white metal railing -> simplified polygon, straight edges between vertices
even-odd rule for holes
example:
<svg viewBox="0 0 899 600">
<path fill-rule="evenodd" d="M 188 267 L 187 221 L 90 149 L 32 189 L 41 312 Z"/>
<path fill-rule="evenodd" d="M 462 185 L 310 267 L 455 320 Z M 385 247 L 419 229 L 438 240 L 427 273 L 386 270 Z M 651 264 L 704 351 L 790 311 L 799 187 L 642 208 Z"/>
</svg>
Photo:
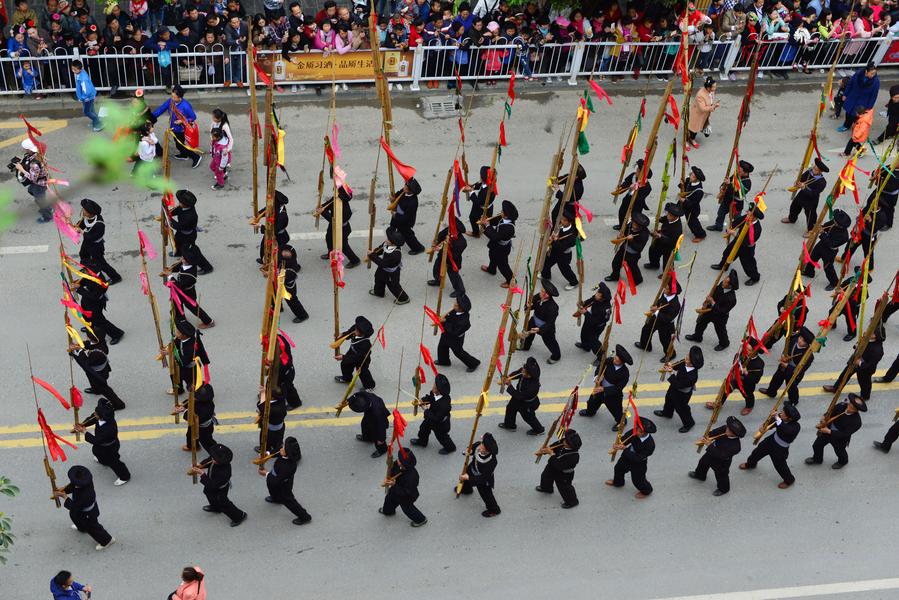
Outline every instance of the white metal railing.
<svg viewBox="0 0 899 600">
<path fill-rule="evenodd" d="M 507 79 L 514 71 L 518 77 L 562 81 L 575 85 L 578 77 L 670 76 L 679 45 L 676 41 L 639 43 L 591 42 L 532 46 L 517 38 L 510 40 L 501 38 L 491 44 L 474 47 L 463 45 L 425 45 L 414 48 L 412 65 L 404 65 L 399 76 L 391 76 L 390 81 L 411 83 L 410 89 L 418 90 L 421 82 L 442 81 L 451 86 L 458 78 L 473 85 L 478 82 L 489 84 L 499 79 Z M 248 68 L 246 52 L 242 50 L 231 51 L 220 43 L 211 46 L 179 47 L 167 58 L 145 48 L 126 46 L 120 50 L 86 54 L 73 47 L 70 52 L 60 49 L 37 56 L 15 55 L 0 50 L 0 95 L 21 94 L 28 77 L 21 77 L 20 69 L 27 60 L 36 76 L 31 94 L 73 93 L 74 77 L 70 71 L 71 60 L 81 59 L 98 90 L 123 89 L 166 89 L 177 83 L 186 88 L 205 89 L 223 88 L 228 83 L 246 82 Z M 785 40 L 765 40 L 761 46 L 760 70 L 767 71 L 791 69 L 795 64 L 816 69 L 829 67 L 836 53 L 838 40 L 827 40 L 800 46 Z M 749 70 L 758 42 L 741 45 L 740 39 L 732 41 L 718 41 L 702 46 L 691 46 L 691 66 L 725 74 Z M 846 44 L 838 64 L 839 68 L 856 68 L 872 60 L 879 64 L 886 54 L 894 37 L 854 38 Z M 318 81 L 291 81 L 286 75 L 280 50 L 260 51 L 260 58 L 270 56 L 275 64 L 275 80 L 279 85 L 302 84 L 330 84 L 330 75 Z M 371 78 L 341 78 L 336 83 L 371 83 Z M 367 60 L 370 50 L 342 55 Z"/>
</svg>

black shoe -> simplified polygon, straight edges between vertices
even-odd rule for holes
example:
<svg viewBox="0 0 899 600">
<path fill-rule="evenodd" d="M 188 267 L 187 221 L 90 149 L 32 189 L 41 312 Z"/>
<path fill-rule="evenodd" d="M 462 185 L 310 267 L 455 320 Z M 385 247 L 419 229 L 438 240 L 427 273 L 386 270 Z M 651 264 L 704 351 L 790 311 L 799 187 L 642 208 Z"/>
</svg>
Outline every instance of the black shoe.
<svg viewBox="0 0 899 600">
<path fill-rule="evenodd" d="M 257 455 L 260 451 L 260 445 L 259 447 L 258 445 L 253 448 L 254 453 L 257 453 Z"/>
<path fill-rule="evenodd" d="M 346 379 L 342 376 L 334 376 L 334 381 L 338 383 L 346 384 L 350 381 Z"/>
<path fill-rule="evenodd" d="M 426 518 L 422 521 L 418 522 L 414 522 L 414 521 L 410 523 L 411 527 L 417 528 L 425 525 L 429 522 Z"/>
<path fill-rule="evenodd" d="M 356 261 L 351 261 L 345 265 L 347 269 L 352 269 L 358 266 L 361 262 L 360 260 L 354 260 Z"/>
<path fill-rule="evenodd" d="M 476 371 L 478 368 L 480 364 L 480 362 L 479 361 L 476 365 L 469 367 L 466 368 L 466 372 L 470 373 Z"/>
<path fill-rule="evenodd" d="M 804 461 L 806 465 L 819 465 L 823 463 L 823 460 L 819 460 L 814 458 L 815 457 L 810 457 L 805 459 L 805 461 Z"/>
<path fill-rule="evenodd" d="M 678 429 L 678 432 L 683 434 L 688 432 L 695 426 L 693 425 L 684 425 Z"/>
<path fill-rule="evenodd" d="M 674 415 L 666 415 L 663 410 L 659 409 L 657 409 L 652 412 L 656 416 L 670 419 Z"/>
<path fill-rule="evenodd" d="M 329 257 L 329 253 L 325 253 L 320 255 L 320 259 L 325 260 L 329 260 L 330 256 Z M 260 260 L 256 262 L 261 262 L 261 260 Z"/>
<path fill-rule="evenodd" d="M 713 496 L 718 497 L 726 494 L 728 492 L 725 492 L 719 489 L 715 489 L 713 493 Z"/>
<path fill-rule="evenodd" d="M 564 502 L 560 506 L 564 509 L 568 509 L 576 507 L 579 503 L 577 502 L 572 503 Z"/>
<path fill-rule="evenodd" d="M 498 428 L 504 429 L 510 431 L 516 431 L 518 426 L 514 425 L 507 425 L 506 423 L 502 422 L 498 424 Z"/>
<path fill-rule="evenodd" d="M 611 275 L 604 277 L 604 281 L 609 282 L 614 282 L 619 280 L 619 278 L 615 276 Z"/>
<path fill-rule="evenodd" d="M 83 390 L 84 393 L 93 395 L 97 395 L 101 392 L 95 391 L 92 387 L 88 387 Z"/>
<path fill-rule="evenodd" d="M 481 513 L 483 517 L 487 518 L 491 518 L 499 515 L 501 511 L 494 512 L 487 510 L 486 510 Z"/>
<path fill-rule="evenodd" d="M 855 335 L 851 333 L 848 333 L 842 338 L 844 342 L 848 342 L 853 340 L 854 338 L 855 340 Z"/>
<path fill-rule="evenodd" d="M 542 493 L 550 494 L 554 493 L 552 489 L 546 489 L 539 485 L 535 487 L 535 490 Z"/>
<path fill-rule="evenodd" d="M 299 403 L 293 404 L 289 404 L 287 405 L 288 411 L 296 410 L 302 406 L 302 401 L 297 402 Z"/>
<path fill-rule="evenodd" d="M 611 426 L 611 431 L 613 432 L 617 432 L 619 427 L 618 423 L 615 424 Z M 626 425 L 626 420 L 625 423 Z"/>
<path fill-rule="evenodd" d="M 212 273 L 214 270 L 215 269 L 211 267 L 211 268 L 203 270 L 198 270 L 198 275 L 206 275 Z"/>
<path fill-rule="evenodd" d="M 621 225 L 619 224 L 617 224 L 612 227 L 614 231 L 620 231 L 621 229 Z"/>
<path fill-rule="evenodd" d="M 423 447 L 421 448 L 427 447 L 427 442 L 423 442 L 417 438 L 413 438 L 409 441 L 412 446 Z"/>
<path fill-rule="evenodd" d="M 686 340 L 698 343 L 702 343 L 702 337 L 694 334 L 686 334 L 685 337 Z"/>
<path fill-rule="evenodd" d="M 536 436 L 543 434 L 545 431 L 544 427 L 540 429 L 529 429 L 526 433 L 527 435 Z"/>
<path fill-rule="evenodd" d="M 362 434 L 356 434 L 355 437 L 356 440 L 363 442 L 367 442 L 368 440 L 365 439 Z"/>
<path fill-rule="evenodd" d="M 210 505 L 206 505 L 202 507 L 203 511 L 211 513 L 220 513 L 221 511 L 217 509 Z"/>
<path fill-rule="evenodd" d="M 643 268 L 649 270 L 658 270 L 659 266 L 648 262 L 643 264 Z"/>
<path fill-rule="evenodd" d="M 730 344 L 728 343 L 720 343 L 714 347 L 714 351 L 719 352 L 724 350 L 728 348 Z"/>
<path fill-rule="evenodd" d="M 437 452 L 441 455 L 449 455 L 455 453 L 456 449 L 457 448 L 450 449 L 446 448 L 442 448 Z"/>
<path fill-rule="evenodd" d="M 302 317 L 294 317 L 292 321 L 294 323 L 301 323 L 305 321 L 309 318 L 308 314 Z"/>
<path fill-rule="evenodd" d="M 595 412 L 590 413 L 587 409 L 583 409 L 578 412 L 579 416 L 584 417 L 591 417 L 595 416 Z"/>
<path fill-rule="evenodd" d="M 721 270 L 723 266 L 721 263 L 716 263 L 710 266 L 710 268 L 714 270 Z"/>
<path fill-rule="evenodd" d="M 246 512 L 243 512 L 241 516 L 236 520 L 233 520 L 230 524 L 231 527 L 236 527 L 238 526 L 246 520 L 248 516 Z"/>
<path fill-rule="evenodd" d="M 705 477 L 701 477 L 694 471 L 689 471 L 688 473 L 688 477 L 701 481 L 705 481 Z"/>
<path fill-rule="evenodd" d="M 706 231 L 721 232 L 723 231 L 723 226 L 721 226 L 713 224 L 712 226 L 706 227 Z"/>
<path fill-rule="evenodd" d="M 107 283 L 109 284 L 107 285 L 114 285 L 120 283 L 122 280 L 122 276 L 118 275 L 114 277 L 109 279 Z"/>
<path fill-rule="evenodd" d="M 753 279 L 748 279 L 745 283 L 746 286 L 752 286 L 756 285 L 759 281 L 759 279 L 757 278 L 751 278 Z"/>
<path fill-rule="evenodd" d="M 382 456 L 387 452 L 386 448 L 384 449 L 377 449 L 371 453 L 371 458 L 378 458 Z"/>
<path fill-rule="evenodd" d="M 411 256 L 420 254 L 424 252 L 424 248 L 420 248 L 422 249 L 409 250 L 407 254 Z"/>
<path fill-rule="evenodd" d="M 450 367 L 452 363 L 448 362 L 444 362 L 437 360 L 434 364 L 438 366 Z"/>
<path fill-rule="evenodd" d="M 123 334 L 111 338 L 109 343 L 111 344 L 109 345 L 115 345 L 119 343 L 124 335 L 124 332 Z"/>
<path fill-rule="evenodd" d="M 257 257 L 256 262 L 261 265 L 265 263 L 264 262 L 262 258 L 258 258 Z"/>
<path fill-rule="evenodd" d="M 459 297 L 459 295 L 454 289 L 449 295 L 449 297 L 454 299 Z"/>
<path fill-rule="evenodd" d="M 832 291 L 836 288 L 836 284 L 830 283 L 824 288 L 826 292 L 827 291 Z"/>
<path fill-rule="evenodd" d="M 837 462 L 833 464 L 831 468 L 835 470 L 838 470 L 843 468 L 848 463 L 843 463 Z"/>
<path fill-rule="evenodd" d="M 580 342 L 575 342 L 575 347 L 576 347 L 583 350 L 590 350 L 585 345 Z"/>
<path fill-rule="evenodd" d="M 885 376 L 881 376 L 883 377 L 878 377 L 874 379 L 874 382 L 879 383 L 889 383 L 893 381 L 893 378 L 888 378 Z"/>
<path fill-rule="evenodd" d="M 292 520 L 292 523 L 296 525 L 304 525 L 308 523 L 312 520 L 311 516 L 306 516 L 308 517 L 302 518 L 299 517 Z"/>
<path fill-rule="evenodd" d="M 198 155 L 193 159 L 191 168 L 194 169 L 198 168 L 202 161 L 202 155 Z M 231 526 L 236 526 L 233 522 Z"/>
<path fill-rule="evenodd" d="M 385 513 L 383 509 L 383 507 L 382 507 L 378 509 L 378 511 L 379 513 L 386 516 L 393 516 L 396 514 L 394 513 Z"/>
<path fill-rule="evenodd" d="M 270 496 L 267 496 L 264 498 L 265 502 L 275 504 L 281 504 L 275 500 Z"/>
<path fill-rule="evenodd" d="M 883 452 L 884 453 L 889 453 L 892 445 L 888 445 L 882 442 L 876 441 L 873 442 L 873 447 Z"/>
<path fill-rule="evenodd" d="M 427 285 L 430 286 L 435 287 L 439 286 L 439 280 L 435 279 L 430 279 L 427 281 Z"/>
<path fill-rule="evenodd" d="M 770 398 L 772 398 L 776 396 L 776 391 L 770 391 L 769 388 L 763 388 L 759 390 L 759 392 L 769 397 Z"/>
</svg>

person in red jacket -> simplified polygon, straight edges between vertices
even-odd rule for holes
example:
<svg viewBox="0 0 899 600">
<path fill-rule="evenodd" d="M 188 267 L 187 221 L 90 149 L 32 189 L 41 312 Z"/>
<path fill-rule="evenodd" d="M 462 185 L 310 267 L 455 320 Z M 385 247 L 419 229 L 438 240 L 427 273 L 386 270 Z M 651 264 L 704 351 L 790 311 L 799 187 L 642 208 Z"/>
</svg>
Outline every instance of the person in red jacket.
<svg viewBox="0 0 899 600">
<path fill-rule="evenodd" d="M 182 582 L 175 591 L 168 596 L 167 600 L 206 600 L 205 576 L 202 570 L 199 566 L 188 566 L 183 569 L 181 574 Z"/>
</svg>

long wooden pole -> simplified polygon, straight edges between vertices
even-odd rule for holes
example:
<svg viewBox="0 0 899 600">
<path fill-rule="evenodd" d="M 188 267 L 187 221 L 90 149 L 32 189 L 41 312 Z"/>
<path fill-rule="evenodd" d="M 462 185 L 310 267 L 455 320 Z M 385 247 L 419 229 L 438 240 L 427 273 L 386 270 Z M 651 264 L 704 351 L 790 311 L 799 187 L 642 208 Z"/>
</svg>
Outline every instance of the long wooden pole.
<svg viewBox="0 0 899 600">
<path fill-rule="evenodd" d="M 50 463 L 47 450 L 47 444 L 43 430 L 41 430 L 41 437 L 44 456 L 43 458 L 44 470 L 51 484 L 52 496 L 57 508 L 60 508 L 62 505 L 55 493 L 58 491 L 55 472 Z M 26 343 L 26 351 L 31 379 L 36 413 L 39 409 L 36 387 L 34 380 L 33 370 L 29 347 Z"/>
<path fill-rule="evenodd" d="M 171 233 L 167 201 L 171 196 L 171 191 L 167 190 L 163 192 L 161 199 L 160 220 L 160 232 L 162 240 L 162 253 L 161 251 L 163 271 L 167 269 L 168 252 Z M 169 182 L 171 168 L 170 149 L 170 142 L 172 135 L 171 129 L 167 128 L 163 139 L 162 168 L 162 174 L 165 181 Z"/>
<path fill-rule="evenodd" d="M 339 417 L 348 404 L 348 399 L 354 389 L 360 375 L 361 368 L 357 368 L 354 372 L 353 376 L 346 388 L 339 403 L 334 407 L 336 411 L 335 417 Z M 381 325 L 375 334 L 386 326 L 397 305 L 394 304 L 389 311 Z M 372 343 L 359 365 L 364 365 L 371 355 L 376 344 Z M 339 344 L 334 346 L 339 348 Z"/>
<path fill-rule="evenodd" d="M 251 151 L 252 195 L 251 202 L 252 214 L 255 218 L 259 210 L 258 203 L 258 152 L 259 148 L 258 131 L 258 106 L 256 85 L 255 56 L 255 50 L 252 33 L 253 27 L 252 17 L 247 16 L 247 26 L 249 34 L 247 38 L 247 55 L 250 65 L 248 72 L 248 82 L 250 97 L 250 115 L 249 122 L 251 133 Z"/>
<path fill-rule="evenodd" d="M 275 295 L 275 306 L 267 334 L 266 359 L 264 364 L 265 376 L 265 381 L 263 393 L 263 400 L 264 404 L 260 422 L 261 429 L 259 451 L 259 459 L 267 455 L 267 438 L 270 415 L 272 393 L 277 384 L 279 369 L 275 362 L 275 353 L 278 343 L 280 308 L 283 301 L 289 295 L 284 286 L 285 272 L 281 271 L 277 278 L 277 291 Z"/>
<path fill-rule="evenodd" d="M 391 142 L 392 118 L 392 106 L 390 93 L 387 80 L 383 68 L 383 58 L 377 41 L 379 37 L 376 20 L 377 16 L 373 0 L 370 4 L 369 25 L 369 38 L 371 42 L 372 66 L 377 92 L 382 114 L 382 132 L 387 145 L 390 146 Z M 391 200 L 396 197 L 396 192 L 392 160 L 388 155 L 387 162 L 388 180 Z"/>
<path fill-rule="evenodd" d="M 433 238 L 431 244 L 432 248 L 436 246 L 438 242 L 438 236 L 443 222 L 447 215 L 447 210 L 449 202 L 449 188 L 451 184 L 454 168 L 451 166 L 448 170 L 445 180 L 442 192 L 441 199 L 439 216 L 437 221 Z M 428 252 L 429 262 L 433 262 L 434 256 L 433 250 Z M 455 215 L 450 214 L 447 220 L 455 218 Z"/>
<path fill-rule="evenodd" d="M 419 375 L 422 360 L 421 351 L 419 351 L 419 359 L 413 379 L 414 385 L 413 416 L 417 416 L 418 412 L 422 382 Z M 427 304 L 427 289 L 425 293 L 424 305 L 422 310 L 422 314 L 420 332 L 419 350 L 423 344 L 423 340 L 425 327 L 426 314 L 424 308 Z M 401 350 L 401 360 L 402 358 L 402 348 Z M 437 313 L 439 316 L 439 308 Z M 397 404 L 398 402 L 398 395 L 397 397 Z"/>
<path fill-rule="evenodd" d="M 265 144 L 264 148 L 266 172 L 266 205 L 265 216 L 263 264 L 261 270 L 266 273 L 277 267 L 271 264 L 271 250 L 275 236 L 275 216 L 276 209 L 274 196 L 276 185 L 277 155 L 277 138 L 272 134 L 273 122 L 273 100 L 274 90 L 273 77 L 271 77 L 265 95 L 265 117 L 264 126 Z"/>
<path fill-rule="evenodd" d="M 325 182 L 324 170 L 327 164 L 327 156 L 331 147 L 330 134 L 336 118 L 336 85 L 333 72 L 332 75 L 331 98 L 329 108 L 329 116 L 326 122 L 325 133 L 323 139 L 323 146 L 321 166 L 318 178 L 317 191 L 317 201 L 315 213 L 315 226 L 318 230 L 320 222 L 320 215 L 324 190 L 324 180 Z M 333 167 L 331 167 L 331 178 L 333 178 Z"/>
<path fill-rule="evenodd" d="M 343 202 L 339 195 L 337 180 L 336 169 L 334 169 L 332 180 L 332 190 L 333 194 L 332 207 L 332 250 L 329 258 L 332 264 L 332 282 L 333 324 L 333 334 L 335 341 L 340 335 L 340 287 L 337 274 L 342 267 L 343 255 Z M 340 353 L 338 348 L 334 349 L 335 356 Z"/>
<path fill-rule="evenodd" d="M 641 99 L 640 109 L 629 134 L 628 140 L 622 150 L 622 164 L 616 185 L 612 193 L 613 199 L 613 204 L 617 204 L 619 196 L 622 192 L 621 185 L 632 159 L 637 138 L 642 127 L 642 120 L 645 110 L 645 105 L 646 101 L 645 96 Z"/>
<path fill-rule="evenodd" d="M 189 387 L 188 393 L 187 422 L 190 428 L 190 432 L 189 447 L 191 455 L 191 466 L 195 468 L 198 464 L 197 458 L 198 452 L 197 447 L 199 436 L 199 421 L 197 417 L 195 400 L 196 380 Z M 198 475 L 192 472 L 192 482 L 195 486 L 198 482 Z M 195 374 L 194 378 L 196 378 L 196 365 L 199 358 L 195 358 L 194 369 Z"/>
</svg>

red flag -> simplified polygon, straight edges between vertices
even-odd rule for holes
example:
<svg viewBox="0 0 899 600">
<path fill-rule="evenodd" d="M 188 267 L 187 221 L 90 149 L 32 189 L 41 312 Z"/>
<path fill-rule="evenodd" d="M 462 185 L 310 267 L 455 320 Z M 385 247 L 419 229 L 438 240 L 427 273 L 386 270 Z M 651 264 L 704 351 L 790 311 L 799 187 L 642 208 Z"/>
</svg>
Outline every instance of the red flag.
<svg viewBox="0 0 899 600">
<path fill-rule="evenodd" d="M 821 265 L 818 263 L 813 261 L 808 251 L 806 242 L 804 240 L 802 244 L 803 250 L 803 265 L 811 264 L 815 269 L 820 269 Z"/>
<path fill-rule="evenodd" d="M 641 435 L 645 430 L 641 419 L 638 412 L 637 407 L 633 399 L 633 393 L 629 392 L 628 402 L 633 412 L 633 435 Z"/>
<path fill-rule="evenodd" d="M 420 350 L 422 357 L 423 361 L 430 367 L 435 377 L 438 373 L 437 368 L 434 362 L 428 349 L 424 344 L 420 344 Z"/>
<path fill-rule="evenodd" d="M 514 69 L 511 73 L 507 94 L 509 98 L 509 104 L 513 106 L 516 97 L 514 88 L 515 84 L 515 74 Z"/>
<path fill-rule="evenodd" d="M 629 288 L 632 295 L 636 295 L 636 285 L 634 280 L 629 266 L 627 262 L 622 262 L 626 277 Z"/>
<path fill-rule="evenodd" d="M 665 113 L 669 121 L 675 129 L 679 129 L 680 117 L 677 105 L 673 94 L 668 96 L 668 101 L 670 109 L 670 114 Z"/>
<path fill-rule="evenodd" d="M 416 169 L 398 160 L 392 149 L 387 143 L 384 137 L 380 137 L 380 142 L 381 146 L 387 154 L 396 170 L 403 178 L 406 182 L 407 181 L 416 175 Z"/>
<path fill-rule="evenodd" d="M 616 324 L 621 324 L 622 322 L 621 318 L 620 309 L 619 297 L 616 295 L 614 299 L 614 308 L 615 312 L 614 316 Z"/>
<path fill-rule="evenodd" d="M 386 341 L 384 327 L 383 325 L 378 329 L 377 336 L 377 341 L 382 345 L 382 349 L 386 349 Z"/>
<path fill-rule="evenodd" d="M 589 83 L 593 90 L 599 100 L 605 99 L 609 106 L 612 106 L 612 100 L 602 87 L 595 81 L 591 79 Z M 643 109 L 644 103 L 641 107 L 641 112 Z"/>
<path fill-rule="evenodd" d="M 499 145 L 503 147 L 507 146 L 506 133 L 505 135 L 504 121 L 501 121 L 499 131 Z"/>
<path fill-rule="evenodd" d="M 621 304 L 625 304 L 627 296 L 627 288 L 625 282 L 619 279 L 615 295 L 621 300 Z"/>
<path fill-rule="evenodd" d="M 393 428 L 394 430 L 393 435 L 394 439 L 403 438 L 407 424 L 407 422 L 399 410 L 395 408 L 393 411 Z"/>
<path fill-rule="evenodd" d="M 82 395 L 80 391 L 77 387 L 73 385 L 70 389 L 70 396 L 72 405 L 76 408 L 81 408 L 83 405 L 83 399 Z"/>
<path fill-rule="evenodd" d="M 27 135 L 29 139 L 37 148 L 39 154 L 43 155 L 47 149 L 47 145 L 39 141 L 35 136 L 42 136 L 42 132 L 28 122 L 24 115 L 20 115 L 20 117 L 23 121 L 27 129 Z"/>
<path fill-rule="evenodd" d="M 269 86 L 271 82 L 269 75 L 259 66 L 257 59 L 257 51 L 254 46 L 252 54 L 252 65 L 256 74 L 258 81 L 262 83 L 266 86 Z"/>
<path fill-rule="evenodd" d="M 672 269 L 670 277 L 670 288 L 671 294 L 677 294 L 677 280 L 676 269 Z"/>
<path fill-rule="evenodd" d="M 421 384 L 426 383 L 426 380 L 425 373 L 422 368 L 419 365 L 417 368 L 417 376 L 420 383 Z"/>
<path fill-rule="evenodd" d="M 435 326 L 438 327 L 441 332 L 444 332 L 444 327 L 439 315 L 427 306 L 425 304 L 424 309 L 425 313 L 430 319 Z"/>
<path fill-rule="evenodd" d="M 577 216 L 580 217 L 582 213 L 587 222 L 588 223 L 592 223 L 594 216 L 592 212 L 579 202 L 575 201 L 574 205 L 575 207 Z"/>
<path fill-rule="evenodd" d="M 47 423 L 42 411 L 42 409 L 38 408 L 37 415 L 39 426 L 44 436 L 51 459 L 54 463 L 58 459 L 64 462 L 68 459 L 57 441 L 61 441 L 72 448 L 77 450 L 76 446 L 67 440 L 54 433 Z"/>
<path fill-rule="evenodd" d="M 36 377 L 32 376 L 33 382 L 43 388 L 56 398 L 60 403 L 64 409 L 68 410 L 72 407 L 67 400 L 50 384 Z"/>
</svg>

